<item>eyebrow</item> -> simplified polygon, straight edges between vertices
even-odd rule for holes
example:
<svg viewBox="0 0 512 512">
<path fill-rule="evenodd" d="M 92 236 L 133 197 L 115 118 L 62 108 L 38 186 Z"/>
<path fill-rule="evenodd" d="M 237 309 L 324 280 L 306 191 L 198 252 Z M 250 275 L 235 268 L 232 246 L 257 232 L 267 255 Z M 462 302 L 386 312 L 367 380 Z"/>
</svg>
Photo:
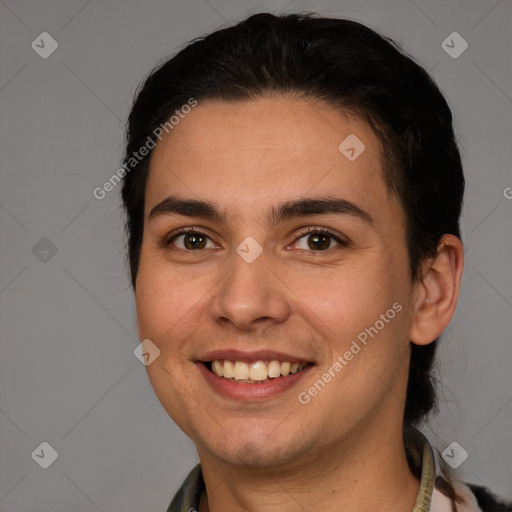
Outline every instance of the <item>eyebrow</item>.
<svg viewBox="0 0 512 512">
<path fill-rule="evenodd" d="M 267 214 L 266 220 L 269 225 L 274 225 L 293 218 L 324 214 L 347 215 L 357 218 L 374 228 L 374 220 L 370 214 L 352 202 L 340 198 L 326 197 L 312 197 L 289 201 L 271 207 Z M 226 223 L 227 216 L 225 212 L 219 210 L 214 203 L 207 201 L 180 198 L 175 196 L 169 196 L 163 200 L 151 209 L 148 220 L 167 215 L 178 215 L 190 217 L 194 217 Z"/>
</svg>

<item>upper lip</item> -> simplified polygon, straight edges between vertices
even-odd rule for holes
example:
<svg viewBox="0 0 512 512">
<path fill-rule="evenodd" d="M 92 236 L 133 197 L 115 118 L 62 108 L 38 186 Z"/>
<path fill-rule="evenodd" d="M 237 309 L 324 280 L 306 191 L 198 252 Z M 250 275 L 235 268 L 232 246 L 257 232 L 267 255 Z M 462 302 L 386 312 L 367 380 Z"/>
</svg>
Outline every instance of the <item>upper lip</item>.
<svg viewBox="0 0 512 512">
<path fill-rule="evenodd" d="M 232 349 L 218 349 L 209 352 L 198 358 L 198 361 L 205 362 L 216 360 L 238 361 L 250 363 L 254 361 L 269 360 L 274 360 L 291 363 L 295 362 L 299 363 L 304 361 L 311 362 L 309 358 L 305 357 L 299 357 L 295 355 L 288 354 L 271 350 L 243 351 Z"/>
</svg>

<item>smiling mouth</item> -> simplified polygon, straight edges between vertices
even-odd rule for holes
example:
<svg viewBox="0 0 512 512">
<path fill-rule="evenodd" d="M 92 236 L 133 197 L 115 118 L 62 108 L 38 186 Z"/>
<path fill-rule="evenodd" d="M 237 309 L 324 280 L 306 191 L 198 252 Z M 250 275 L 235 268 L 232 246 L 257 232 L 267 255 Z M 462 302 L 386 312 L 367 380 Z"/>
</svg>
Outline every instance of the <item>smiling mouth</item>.
<svg viewBox="0 0 512 512">
<path fill-rule="evenodd" d="M 298 373 L 304 370 L 310 363 L 306 361 L 296 362 L 290 363 L 290 362 L 274 360 L 268 361 L 257 361 L 250 363 L 240 361 L 218 360 L 204 362 L 204 364 L 209 371 L 218 377 L 239 383 L 247 383 L 251 384 L 267 382 Z"/>
</svg>

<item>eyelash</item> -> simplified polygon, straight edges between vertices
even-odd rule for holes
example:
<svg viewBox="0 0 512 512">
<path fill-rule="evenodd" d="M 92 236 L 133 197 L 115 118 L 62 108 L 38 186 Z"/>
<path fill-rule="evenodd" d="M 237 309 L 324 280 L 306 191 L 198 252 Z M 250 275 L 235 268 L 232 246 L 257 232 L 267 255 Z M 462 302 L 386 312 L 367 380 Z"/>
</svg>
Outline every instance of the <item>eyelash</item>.
<svg viewBox="0 0 512 512">
<path fill-rule="evenodd" d="M 310 227 L 298 235 L 293 242 L 294 244 L 300 239 L 307 235 L 312 234 L 327 235 L 336 241 L 340 247 L 346 247 L 350 244 L 348 241 L 341 238 L 326 228 Z M 207 235 L 195 228 L 180 228 L 171 235 L 163 240 L 162 245 L 163 248 L 167 248 L 175 239 L 184 234 L 192 234 L 204 236 L 211 240 Z M 199 252 L 206 249 L 191 250 L 183 249 L 176 249 L 186 252 Z M 329 249 L 314 251 L 312 250 L 307 252 L 326 252 L 334 248 L 327 248 Z"/>
</svg>

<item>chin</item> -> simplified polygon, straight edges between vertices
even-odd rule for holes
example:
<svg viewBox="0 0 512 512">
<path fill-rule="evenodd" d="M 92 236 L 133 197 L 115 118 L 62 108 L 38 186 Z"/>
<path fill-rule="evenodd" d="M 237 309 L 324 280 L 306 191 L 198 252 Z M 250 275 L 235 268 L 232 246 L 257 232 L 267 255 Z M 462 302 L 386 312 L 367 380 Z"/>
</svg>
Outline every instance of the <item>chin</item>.
<svg viewBox="0 0 512 512">
<path fill-rule="evenodd" d="M 220 439 L 214 440 L 210 438 L 199 443 L 195 441 L 200 458 L 204 455 L 208 457 L 212 456 L 230 465 L 258 469 L 277 468 L 298 459 L 305 448 L 304 442 L 298 443 L 289 435 L 284 439 L 263 435 L 259 437 L 252 435 L 238 436 L 232 439 L 227 433 Z"/>
</svg>

